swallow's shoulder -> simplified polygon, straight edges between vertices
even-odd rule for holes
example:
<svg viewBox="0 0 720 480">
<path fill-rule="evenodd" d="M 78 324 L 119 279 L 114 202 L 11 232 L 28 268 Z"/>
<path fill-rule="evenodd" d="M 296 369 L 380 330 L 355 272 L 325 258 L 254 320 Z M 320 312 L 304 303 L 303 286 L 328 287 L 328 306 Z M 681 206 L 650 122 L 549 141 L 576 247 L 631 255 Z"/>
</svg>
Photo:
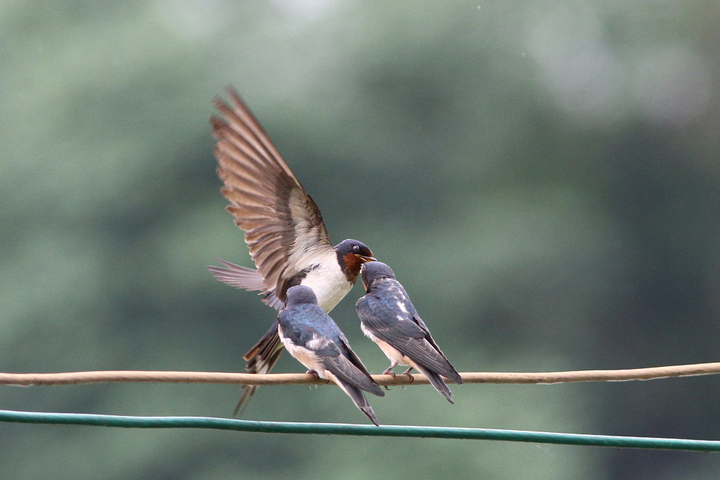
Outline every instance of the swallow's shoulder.
<svg viewBox="0 0 720 480">
<path fill-rule="evenodd" d="M 407 293 L 400 283 L 393 279 L 386 279 L 378 285 L 375 295 L 381 305 L 385 308 L 404 318 L 411 319 L 416 313 L 415 308 Z"/>
<path fill-rule="evenodd" d="M 298 341 L 305 342 L 314 335 L 317 335 L 334 339 L 341 333 L 334 321 L 321 309 L 317 305 L 309 304 L 295 306 L 293 308 L 282 310 L 278 316 L 278 321 L 282 328 L 288 332 L 293 332 Z"/>
</svg>

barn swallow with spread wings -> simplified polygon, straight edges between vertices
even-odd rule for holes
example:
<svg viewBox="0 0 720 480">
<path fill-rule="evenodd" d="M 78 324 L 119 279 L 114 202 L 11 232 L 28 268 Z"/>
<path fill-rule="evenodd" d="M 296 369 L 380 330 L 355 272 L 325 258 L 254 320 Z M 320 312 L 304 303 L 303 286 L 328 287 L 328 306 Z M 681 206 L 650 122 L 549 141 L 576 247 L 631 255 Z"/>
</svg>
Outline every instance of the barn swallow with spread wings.
<svg viewBox="0 0 720 480">
<path fill-rule="evenodd" d="M 458 384 L 462 383 L 461 377 L 440 349 L 432 337 L 428 328 L 418 314 L 403 286 L 395 278 L 394 271 L 387 265 L 378 261 L 362 265 L 361 277 L 367 293 L 356 302 L 356 310 L 361 322 L 361 328 L 365 335 L 375 342 L 390 360 L 392 364 L 382 373 L 393 375 L 392 368 L 399 364 L 410 366 L 404 373 L 410 376 L 410 370 L 416 369 L 425 375 L 433 387 L 451 403 L 454 403 L 451 397 L 452 393 L 443 380 L 441 375 Z"/>
<path fill-rule="evenodd" d="M 353 352 L 347 339 L 334 321 L 318 304 L 316 296 L 310 287 L 303 285 L 297 285 L 287 289 L 285 308 L 281 310 L 278 316 L 278 330 L 279 336 L 289 353 L 309 369 L 308 373 L 314 374 L 320 378 L 332 380 L 336 384 L 351 398 L 356 406 L 378 427 L 378 420 L 363 391 L 382 397 L 385 393 L 372 378 L 357 355 Z"/>
<path fill-rule="evenodd" d="M 314 291 L 320 307 L 326 312 L 332 310 L 351 289 L 364 263 L 375 260 L 369 248 L 357 240 L 347 239 L 335 246 L 331 243 L 319 209 L 316 204 L 303 188 L 255 118 L 234 89 L 227 87 L 230 105 L 217 97 L 213 103 L 223 118 L 212 117 L 211 122 L 216 140 L 215 155 L 218 161 L 217 173 L 224 185 L 221 191 L 231 204 L 225 208 L 235 217 L 235 224 L 244 231 L 251 257 L 257 269 L 248 268 L 220 260 L 224 267 L 208 267 L 215 278 L 230 285 L 250 291 L 259 291 L 267 305 L 279 310 L 284 306 L 288 289 L 295 285 L 307 285 Z M 245 354 L 246 370 L 252 373 L 268 373 L 276 363 L 283 348 L 275 321 L 265 335 Z M 258 386 L 243 386 L 244 392 L 234 414 L 250 399 Z"/>
</svg>

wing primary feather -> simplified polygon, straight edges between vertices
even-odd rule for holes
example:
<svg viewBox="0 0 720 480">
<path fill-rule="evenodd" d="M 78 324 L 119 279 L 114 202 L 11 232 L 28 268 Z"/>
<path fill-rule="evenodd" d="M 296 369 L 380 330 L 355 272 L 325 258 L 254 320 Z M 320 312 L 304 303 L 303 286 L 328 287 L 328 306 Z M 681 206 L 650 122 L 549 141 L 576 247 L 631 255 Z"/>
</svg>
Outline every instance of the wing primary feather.
<svg viewBox="0 0 720 480">
<path fill-rule="evenodd" d="M 235 89 L 229 86 L 225 88 L 229 95 L 236 110 L 238 119 L 241 119 L 253 134 L 255 139 L 259 141 L 268 155 L 269 159 L 272 159 L 289 177 L 293 178 L 299 186 L 299 183 L 290 169 L 282 158 L 280 154 L 272 143 L 262 127 L 250 110 L 245 104 Z"/>
<path fill-rule="evenodd" d="M 238 110 L 232 108 L 217 98 L 215 104 L 216 109 L 223 115 L 224 120 L 212 121 L 215 137 L 226 141 L 235 140 L 234 144 L 238 147 L 244 147 L 243 150 L 248 154 L 264 160 L 264 163 L 270 162 L 275 165 L 279 166 L 277 162 L 273 161 L 271 152 L 265 148 L 262 141 L 257 137 L 255 132 L 246 124 Z"/>
</svg>

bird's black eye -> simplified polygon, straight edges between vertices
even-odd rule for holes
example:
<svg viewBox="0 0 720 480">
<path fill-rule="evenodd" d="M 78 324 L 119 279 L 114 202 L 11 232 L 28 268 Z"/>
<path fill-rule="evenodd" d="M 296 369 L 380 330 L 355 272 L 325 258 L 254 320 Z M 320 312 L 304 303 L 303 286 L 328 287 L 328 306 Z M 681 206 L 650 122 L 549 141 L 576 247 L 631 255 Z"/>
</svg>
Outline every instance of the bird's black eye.
<svg viewBox="0 0 720 480">
<path fill-rule="evenodd" d="M 352 246 L 353 252 L 358 253 L 360 252 L 360 247 L 358 245 L 354 245 Z"/>
</svg>

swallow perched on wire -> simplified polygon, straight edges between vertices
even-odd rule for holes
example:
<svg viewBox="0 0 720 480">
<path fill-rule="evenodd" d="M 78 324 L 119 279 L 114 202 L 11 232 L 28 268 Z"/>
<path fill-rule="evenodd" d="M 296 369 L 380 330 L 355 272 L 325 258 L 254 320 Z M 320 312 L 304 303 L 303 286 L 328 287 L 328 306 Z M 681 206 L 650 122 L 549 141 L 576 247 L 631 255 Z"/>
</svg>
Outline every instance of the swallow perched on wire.
<svg viewBox="0 0 720 480">
<path fill-rule="evenodd" d="M 418 314 L 403 286 L 396 279 L 393 271 L 387 264 L 376 262 L 363 264 L 361 278 L 367 293 L 356 302 L 356 311 L 361 321 L 361 328 L 365 335 L 377 344 L 392 363 L 383 373 L 393 375 L 392 369 L 399 364 L 410 366 L 404 373 L 410 376 L 410 370 L 416 369 L 425 375 L 436 390 L 452 403 L 452 393 L 441 377 L 441 375 L 458 384 L 462 384 L 461 377 L 442 352 L 432 337 L 428 328 Z"/>
<path fill-rule="evenodd" d="M 344 335 L 330 316 L 320 307 L 316 296 L 311 288 L 304 285 L 298 285 L 287 289 L 285 307 L 278 315 L 278 332 L 283 344 L 290 354 L 309 369 L 308 373 L 333 381 L 349 396 L 357 407 L 377 426 L 378 420 L 363 391 L 382 397 L 385 393 L 372 378 L 358 357 L 353 351 Z"/>
<path fill-rule="evenodd" d="M 216 140 L 215 155 L 218 161 L 217 173 L 224 185 L 220 192 L 232 203 L 225 208 L 235 217 L 235 222 L 245 233 L 245 239 L 257 270 L 219 260 L 225 267 L 208 267 L 215 278 L 232 286 L 251 291 L 259 291 L 265 303 L 278 310 L 283 307 L 288 289 L 296 284 L 308 285 L 315 292 L 320 307 L 326 312 L 331 311 L 352 288 L 363 263 L 374 260 L 373 254 L 367 246 L 357 240 L 347 239 L 335 246 L 331 243 L 319 209 L 294 175 L 251 112 L 234 89 L 227 87 L 230 105 L 216 97 L 214 105 L 223 118 L 212 117 L 211 122 Z M 267 332 L 244 356 L 247 371 L 254 373 L 267 373 L 272 369 L 283 349 L 275 322 Z M 235 410 L 235 415 L 253 395 L 258 386 L 245 386 L 243 395 Z"/>
</svg>

